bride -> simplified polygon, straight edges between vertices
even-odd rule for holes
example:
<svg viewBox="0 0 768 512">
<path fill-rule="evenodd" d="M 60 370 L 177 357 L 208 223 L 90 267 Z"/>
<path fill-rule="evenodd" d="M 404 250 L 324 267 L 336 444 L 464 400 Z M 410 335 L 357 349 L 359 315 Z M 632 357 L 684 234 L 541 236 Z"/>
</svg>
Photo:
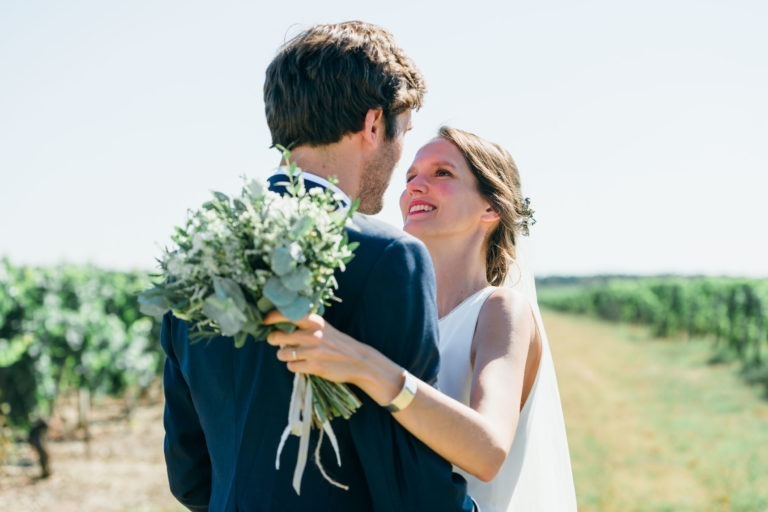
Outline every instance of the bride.
<svg viewBox="0 0 768 512">
<path fill-rule="evenodd" d="M 571 511 L 577 509 L 564 423 L 551 353 L 536 301 L 533 277 L 522 260 L 521 239 L 532 220 L 527 201 L 521 195 L 519 174 L 511 156 L 503 148 L 462 130 L 442 127 L 437 137 L 420 149 L 406 175 L 406 187 L 400 199 L 405 231 L 422 240 L 430 252 L 436 272 L 441 364 L 436 388 L 419 380 L 374 349 L 334 329 L 318 315 L 310 315 L 297 324 L 299 328 L 291 334 L 281 332 L 270 334 L 269 343 L 282 347 L 276 354 L 294 372 L 315 374 L 332 381 L 352 383 L 389 410 L 401 425 L 447 460 L 468 480 L 468 490 L 482 511 Z M 270 323 L 285 320 L 276 312 L 267 317 Z"/>
</svg>

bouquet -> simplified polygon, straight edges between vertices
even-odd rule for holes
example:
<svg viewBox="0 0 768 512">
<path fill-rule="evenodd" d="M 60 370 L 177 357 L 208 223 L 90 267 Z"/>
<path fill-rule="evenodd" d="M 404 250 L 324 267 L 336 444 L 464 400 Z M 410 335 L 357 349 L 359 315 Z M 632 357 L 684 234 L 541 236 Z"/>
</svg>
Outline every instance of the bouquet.
<svg viewBox="0 0 768 512">
<path fill-rule="evenodd" d="M 164 251 L 159 261 L 161 271 L 158 284 L 140 294 L 139 301 L 142 313 L 158 316 L 169 312 L 190 324 L 190 338 L 192 342 L 219 336 L 231 337 L 236 348 L 243 347 L 249 335 L 255 340 L 263 340 L 275 327 L 288 331 L 296 327 L 292 324 L 263 325 L 262 321 L 267 312 L 277 309 L 288 319 L 297 320 L 312 312 L 321 312 L 335 297 L 336 281 L 333 273 L 350 261 L 357 243 L 349 243 L 345 230 L 357 205 L 346 210 L 340 209 L 332 191 L 319 188 L 306 189 L 299 167 L 293 162 L 287 166 L 286 195 L 281 195 L 268 190 L 259 181 L 246 181 L 239 196 L 231 197 L 219 192 L 199 209 L 189 211 L 185 227 L 176 227 L 172 240 L 175 246 Z M 312 375 L 296 374 L 289 410 L 288 424 L 281 438 L 276 459 L 278 470 L 281 451 L 288 436 L 293 434 L 301 437 L 293 485 L 298 494 L 306 458 L 311 427 L 322 429 L 315 456 L 316 464 L 329 482 L 344 487 L 328 477 L 319 461 L 319 449 L 323 433 L 327 434 L 341 463 L 330 420 L 336 417 L 347 419 L 362 404 L 346 385 L 333 383 Z M 283 149 L 285 161 L 290 162 L 290 153 Z"/>
</svg>

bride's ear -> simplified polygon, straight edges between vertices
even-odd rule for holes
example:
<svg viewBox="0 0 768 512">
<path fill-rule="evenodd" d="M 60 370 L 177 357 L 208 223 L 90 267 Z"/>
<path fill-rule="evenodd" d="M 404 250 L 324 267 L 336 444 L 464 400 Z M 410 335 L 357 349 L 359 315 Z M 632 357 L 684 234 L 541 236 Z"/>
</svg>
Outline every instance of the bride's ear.
<svg viewBox="0 0 768 512">
<path fill-rule="evenodd" d="M 500 220 L 500 215 L 492 205 L 488 203 L 481 217 L 482 220 L 486 222 L 495 222 Z"/>
<path fill-rule="evenodd" d="M 369 109 L 366 114 L 362 132 L 363 139 L 367 144 L 377 145 L 383 139 L 385 127 L 383 111 L 380 107 L 376 109 Z"/>
</svg>

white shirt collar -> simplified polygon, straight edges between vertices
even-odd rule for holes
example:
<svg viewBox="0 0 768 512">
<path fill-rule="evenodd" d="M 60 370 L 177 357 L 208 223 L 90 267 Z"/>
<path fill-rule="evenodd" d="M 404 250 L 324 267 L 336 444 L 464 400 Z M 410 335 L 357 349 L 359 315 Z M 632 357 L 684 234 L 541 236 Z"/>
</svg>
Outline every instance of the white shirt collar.
<svg viewBox="0 0 768 512">
<path fill-rule="evenodd" d="M 302 170 L 301 175 L 303 179 L 330 190 L 338 197 L 339 201 L 344 209 L 348 209 L 351 205 L 351 201 L 348 195 L 342 191 L 339 187 L 329 182 L 329 181 L 322 177 L 306 171 Z M 280 166 L 275 170 L 274 175 L 283 175 L 287 176 L 286 166 Z"/>
</svg>

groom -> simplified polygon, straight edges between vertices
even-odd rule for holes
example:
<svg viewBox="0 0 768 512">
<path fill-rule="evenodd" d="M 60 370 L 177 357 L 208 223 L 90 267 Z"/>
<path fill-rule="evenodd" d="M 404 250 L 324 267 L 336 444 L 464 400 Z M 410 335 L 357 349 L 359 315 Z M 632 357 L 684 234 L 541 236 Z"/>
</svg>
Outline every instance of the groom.
<svg viewBox="0 0 768 512">
<path fill-rule="evenodd" d="M 281 455 L 281 470 L 274 469 L 280 435 L 286 424 L 293 377 L 265 341 L 252 341 L 236 350 L 230 340 L 213 340 L 209 343 L 189 344 L 186 324 L 166 314 L 161 339 L 167 354 L 165 373 L 165 453 L 172 493 L 191 510 L 236 511 L 472 511 L 465 483 L 446 462 L 401 427 L 385 409 L 358 392 L 363 405 L 349 420 L 332 421 L 341 454 L 340 467 L 327 439 L 319 448 L 324 469 L 333 480 L 349 487 L 347 491 L 328 483 L 312 460 L 306 466 L 299 496 L 291 485 L 299 439 L 290 435 Z M 267 70 L 264 91 L 266 114 L 274 143 L 289 147 L 308 185 L 334 188 L 342 206 L 358 198 L 360 213 L 372 214 L 381 210 L 383 195 L 401 153 L 404 135 L 410 128 L 411 111 L 420 107 L 425 89 L 419 71 L 384 29 L 360 21 L 314 26 L 285 43 Z M 345 272 L 336 274 L 340 302 L 326 309 L 324 317 L 339 329 L 371 345 L 421 379 L 433 382 L 438 366 L 435 282 L 429 256 L 422 244 L 401 231 L 358 214 L 348 239 L 361 243 Z M 270 178 L 271 189 L 280 191 L 280 173 Z M 313 453 L 319 437 L 313 429 L 309 454 Z M 326 179 L 337 176 L 337 187 Z"/>
</svg>

